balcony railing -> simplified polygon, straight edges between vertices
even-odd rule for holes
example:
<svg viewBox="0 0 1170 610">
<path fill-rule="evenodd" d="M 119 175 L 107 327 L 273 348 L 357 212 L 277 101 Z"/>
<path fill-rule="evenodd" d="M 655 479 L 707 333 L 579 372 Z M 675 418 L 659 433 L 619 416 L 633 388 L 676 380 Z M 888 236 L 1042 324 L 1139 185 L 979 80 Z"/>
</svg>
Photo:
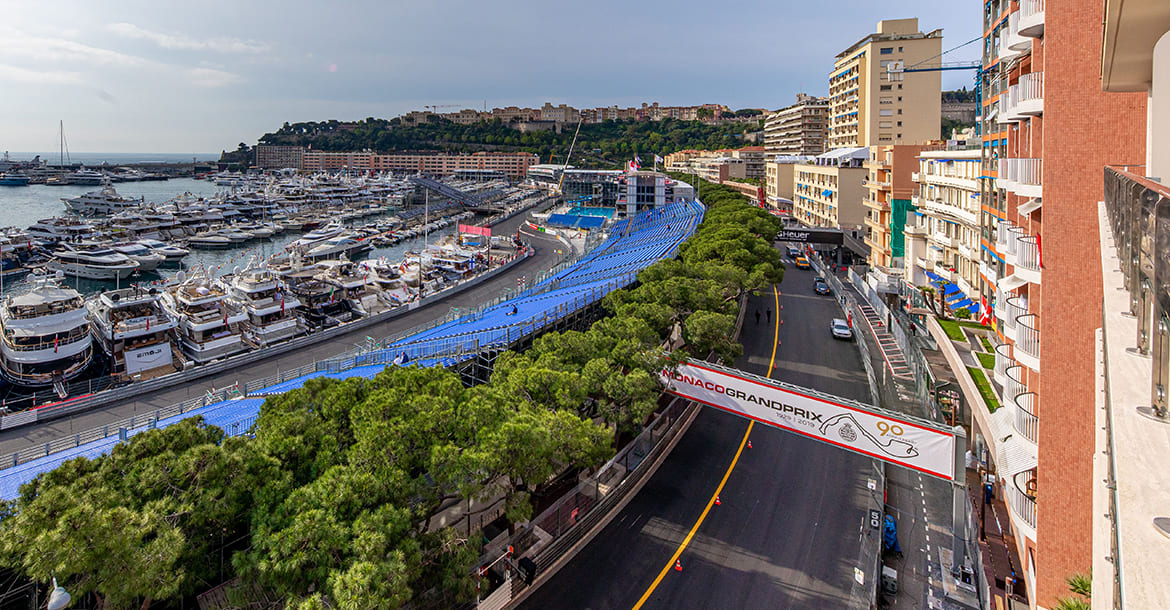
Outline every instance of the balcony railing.
<svg viewBox="0 0 1170 610">
<path fill-rule="evenodd" d="M 1006 300 L 1005 329 L 1010 337 L 1015 341 L 1017 336 L 1016 332 L 1018 327 L 1018 319 L 1027 312 L 1026 304 L 1018 297 L 1010 297 Z"/>
<path fill-rule="evenodd" d="M 1164 323 L 1170 315 L 1170 249 L 1164 245 L 1170 244 L 1170 188 L 1122 168 L 1107 167 L 1104 171 L 1104 202 L 1117 252 L 1118 261 L 1129 296 L 1130 313 L 1137 318 L 1137 348 L 1140 353 L 1151 355 L 1153 375 L 1150 386 L 1150 402 L 1156 415 L 1165 419 L 1170 414 L 1164 374 L 1157 372 L 1170 370 L 1170 324 Z"/>
<path fill-rule="evenodd" d="M 1037 158 L 1010 158 L 998 160 L 998 175 L 997 180 L 998 186 L 1022 196 L 1033 197 L 1040 197 L 1042 193 L 1042 160 Z"/>
<path fill-rule="evenodd" d="M 1032 37 L 1034 38 L 1043 36 L 1044 31 L 1045 11 L 1045 0 L 1020 0 L 1020 17 L 1018 25 L 1018 32 L 1021 36 Z"/>
<path fill-rule="evenodd" d="M 994 377 L 997 382 L 1006 388 L 1007 380 L 1006 370 L 1009 366 L 1014 365 L 1014 361 L 1010 356 L 1011 345 L 1005 343 L 996 346 L 995 351 Z"/>
<path fill-rule="evenodd" d="M 1035 393 L 1031 392 L 1025 392 L 1018 394 L 1015 398 L 1016 411 L 1015 414 L 1015 427 L 1018 432 L 1034 444 L 1038 442 L 1038 418 L 1034 413 Z"/>
<path fill-rule="evenodd" d="M 1030 271 L 1034 274 L 1038 274 L 1041 272 L 1040 261 L 1040 253 L 1039 244 L 1035 235 L 1029 235 L 1022 232 L 1018 232 L 1016 242 L 1016 259 L 1015 266 L 1019 269 Z M 1028 276 L 1023 279 L 1033 279 Z"/>
<path fill-rule="evenodd" d="M 1009 87 L 1005 95 L 1001 98 L 1002 102 L 1001 123 L 1025 120 L 1030 115 L 1039 115 L 1043 113 L 1043 71 L 1025 74 L 1021 76 L 1018 83 Z"/>
<path fill-rule="evenodd" d="M 1015 350 L 1017 360 L 1035 370 L 1039 369 L 1040 347 L 1040 336 L 1038 315 L 1034 314 L 1028 314 L 1017 317 L 1017 332 Z"/>
<path fill-rule="evenodd" d="M 1001 254 L 1009 264 L 1014 264 L 1017 248 L 1017 234 L 1021 230 L 1010 222 L 1003 221 L 998 224 L 996 239 L 997 248 Z"/>
<path fill-rule="evenodd" d="M 1015 475 L 1011 484 L 1006 486 L 1009 505 L 1016 515 L 1034 530 L 1036 526 L 1036 494 L 1035 475 L 1034 471 L 1028 470 Z"/>
</svg>

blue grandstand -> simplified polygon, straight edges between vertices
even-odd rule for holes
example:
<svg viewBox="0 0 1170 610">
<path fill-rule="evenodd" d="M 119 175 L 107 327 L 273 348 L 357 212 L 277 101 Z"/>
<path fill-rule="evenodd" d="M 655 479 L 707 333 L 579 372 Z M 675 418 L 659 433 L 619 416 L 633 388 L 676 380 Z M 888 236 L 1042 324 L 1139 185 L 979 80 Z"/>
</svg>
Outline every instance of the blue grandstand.
<svg viewBox="0 0 1170 610">
<path fill-rule="evenodd" d="M 340 379 L 357 377 L 372 378 L 388 365 L 451 366 L 487 347 L 505 347 L 539 330 L 633 282 L 638 272 L 657 261 L 674 256 L 682 242 L 691 236 L 702 219 L 704 208 L 700 202 L 675 202 L 658 211 L 646 212 L 613 224 L 608 239 L 575 263 L 511 299 L 407 337 L 381 350 L 319 363 L 315 371 L 248 392 L 248 397 L 218 402 L 127 431 L 126 438 L 154 427 L 166 427 L 184 418 L 202 415 L 209 424 L 218 426 L 230 435 L 246 434 L 255 421 L 265 397 L 302 387 L 310 378 L 325 377 Z M 105 453 L 121 440 L 119 436 L 111 436 L 0 471 L 0 500 L 15 499 L 20 485 L 74 457 L 96 457 Z"/>
</svg>

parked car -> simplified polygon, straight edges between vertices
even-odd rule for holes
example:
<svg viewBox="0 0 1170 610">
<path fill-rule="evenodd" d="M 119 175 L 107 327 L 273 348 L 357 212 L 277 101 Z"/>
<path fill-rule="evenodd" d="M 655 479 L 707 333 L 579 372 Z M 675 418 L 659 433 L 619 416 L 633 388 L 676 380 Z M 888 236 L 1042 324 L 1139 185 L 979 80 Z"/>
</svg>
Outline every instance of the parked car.
<svg viewBox="0 0 1170 610">
<path fill-rule="evenodd" d="M 853 340 L 853 334 L 848 322 L 844 319 L 836 318 L 831 321 L 831 330 L 833 337 L 838 339 Z"/>
<path fill-rule="evenodd" d="M 829 286 L 825 280 L 817 276 L 814 281 L 814 289 L 817 295 L 827 295 L 831 294 L 831 290 Z"/>
<path fill-rule="evenodd" d="M 802 256 L 798 256 L 795 260 L 795 264 L 797 268 L 804 269 L 810 269 L 810 264 L 806 257 Z"/>
</svg>

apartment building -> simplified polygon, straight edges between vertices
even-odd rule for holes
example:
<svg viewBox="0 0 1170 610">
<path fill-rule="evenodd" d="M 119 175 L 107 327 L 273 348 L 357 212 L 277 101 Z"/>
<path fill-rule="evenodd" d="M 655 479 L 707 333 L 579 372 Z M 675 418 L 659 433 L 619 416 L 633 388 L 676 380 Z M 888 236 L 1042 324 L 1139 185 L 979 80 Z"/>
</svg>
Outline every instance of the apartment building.
<svg viewBox="0 0 1170 610">
<path fill-rule="evenodd" d="M 1141 164 L 1145 158 L 1145 95 L 1103 92 L 1098 66 L 1102 56 L 1101 0 L 1066 0 L 1046 14 L 1044 0 L 992 0 L 984 4 L 982 141 L 983 159 L 980 284 L 994 306 L 996 332 L 1000 335 L 994 378 L 1001 389 L 1001 407 L 993 414 L 973 409 L 976 447 L 1007 501 L 1010 524 L 1019 555 L 1017 595 L 1025 592 L 1032 606 L 1051 607 L 1068 593 L 1066 579 L 1076 573 L 1088 573 L 1094 556 L 1092 503 L 1096 384 L 1094 331 L 1102 324 L 1102 275 L 1098 265 L 1100 247 L 1095 209 L 1103 197 L 1102 167 L 1113 164 Z"/>
<path fill-rule="evenodd" d="M 981 186 L 982 162 L 980 148 L 949 150 L 944 148 L 937 150 L 923 150 L 917 158 L 917 170 L 912 177 L 918 189 L 912 200 L 915 230 L 906 230 L 913 236 L 906 238 L 915 241 L 911 248 L 915 256 L 908 261 L 909 279 L 916 285 L 940 285 L 945 282 L 957 286 L 959 290 L 946 296 L 945 303 L 953 313 L 965 307 L 974 317 L 982 311 L 979 291 Z"/>
<path fill-rule="evenodd" d="M 890 65 L 899 62 L 904 66 L 912 66 L 937 57 L 942 51 L 942 29 L 924 33 L 918 31 L 918 19 L 883 20 L 877 24 L 877 32 L 866 36 L 837 55 L 829 80 L 829 115 L 827 149 L 902 143 L 922 143 L 939 138 L 941 103 L 941 77 L 939 72 L 922 72 L 904 73 L 892 80 L 888 72 Z"/>
<path fill-rule="evenodd" d="M 262 169 L 301 169 L 303 165 L 303 159 L 304 149 L 299 146 L 282 146 L 259 144 L 255 148 L 255 165 Z"/>
<path fill-rule="evenodd" d="M 864 241 L 870 246 L 870 264 L 874 267 L 890 269 L 902 267 L 905 254 L 903 231 L 915 186 L 913 176 L 918 167 L 916 157 L 922 147 L 918 145 L 884 145 L 868 147 L 868 157 L 864 163 L 867 174 L 863 181 L 863 198 L 861 202 L 865 209 L 864 224 L 866 228 Z"/>
<path fill-rule="evenodd" d="M 782 213 L 793 214 L 795 168 L 797 164 L 809 161 L 812 157 L 800 156 L 777 156 L 769 159 L 765 164 L 765 204 Z"/>
<path fill-rule="evenodd" d="M 800 155 L 815 156 L 825 152 L 825 140 L 829 111 L 828 98 L 814 96 L 804 93 L 797 93 L 797 103 L 781 109 L 771 114 L 765 119 L 764 134 L 764 148 L 768 153 L 786 155 Z"/>
<path fill-rule="evenodd" d="M 540 108 L 540 120 L 544 121 L 565 122 L 576 122 L 580 117 L 579 111 L 575 108 L 562 104 L 555 106 L 547 102 Z"/>
<path fill-rule="evenodd" d="M 863 227 L 865 212 L 862 202 L 864 191 L 862 184 L 868 171 L 863 165 L 869 154 L 868 148 L 856 147 L 839 149 L 828 152 L 794 166 L 793 218 L 808 226 L 840 228 L 846 230 L 855 230 Z"/>
<path fill-rule="evenodd" d="M 306 171 L 390 171 L 420 173 L 431 175 L 451 175 L 460 170 L 497 171 L 514 178 L 524 178 L 528 168 L 539 163 L 538 157 L 531 153 L 480 152 L 469 154 L 422 153 L 414 154 L 379 154 L 371 152 L 330 152 L 309 150 L 302 153 L 303 163 L 299 169 Z"/>
<path fill-rule="evenodd" d="M 763 146 L 750 146 L 734 150 L 728 151 L 732 157 L 743 161 L 745 178 L 761 180 L 765 180 L 765 163 L 767 158 L 767 154 Z"/>
</svg>

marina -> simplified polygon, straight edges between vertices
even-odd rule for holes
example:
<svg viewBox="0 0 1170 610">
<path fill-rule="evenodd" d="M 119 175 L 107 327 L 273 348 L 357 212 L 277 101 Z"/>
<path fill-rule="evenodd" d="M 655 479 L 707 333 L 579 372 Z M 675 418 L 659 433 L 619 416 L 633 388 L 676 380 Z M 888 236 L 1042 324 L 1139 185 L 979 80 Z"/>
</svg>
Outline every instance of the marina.
<svg viewBox="0 0 1170 610">
<path fill-rule="evenodd" d="M 18 192 L 44 189 L 37 220 L 2 229 L 4 273 L 0 291 L 11 299 L 53 290 L 74 295 L 84 304 L 74 315 L 84 317 L 90 341 L 84 345 L 76 326 L 53 335 L 57 354 L 66 339 L 72 359 L 39 355 L 34 362 L 18 365 L 16 323 L 4 350 L 4 408 L 11 411 L 92 390 L 95 379 L 104 385 L 131 383 L 179 372 L 399 309 L 526 255 L 526 247 L 512 237 L 459 236 L 458 226 L 493 212 L 531 206 L 547 198 L 543 193 L 498 182 L 450 186 L 493 193 L 497 205 L 484 211 L 436 198 L 401 176 L 349 178 L 325 175 L 308 177 L 209 176 L 208 180 L 173 180 L 170 186 L 203 188 L 159 197 L 128 189 L 144 183 L 104 184 L 98 188 L 32 186 Z M 25 210 L 33 204 L 26 200 L 13 206 Z M 7 203 L 7 191 L 0 191 L 0 201 Z"/>
</svg>

